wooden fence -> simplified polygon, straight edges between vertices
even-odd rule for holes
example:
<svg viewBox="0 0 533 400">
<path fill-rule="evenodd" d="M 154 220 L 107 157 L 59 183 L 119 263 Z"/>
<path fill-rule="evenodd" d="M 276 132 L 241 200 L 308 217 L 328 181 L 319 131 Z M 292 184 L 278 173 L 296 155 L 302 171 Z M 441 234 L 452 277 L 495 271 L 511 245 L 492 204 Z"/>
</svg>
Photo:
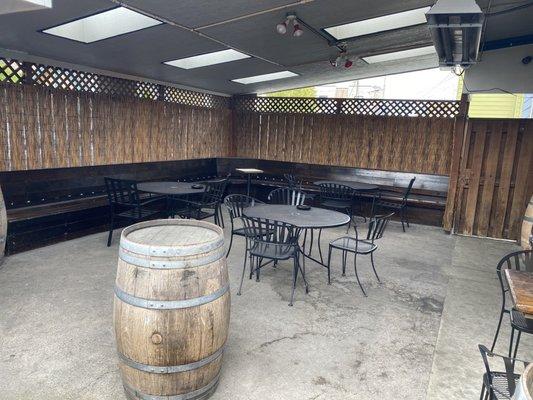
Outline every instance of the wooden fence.
<svg viewBox="0 0 533 400">
<path fill-rule="evenodd" d="M 520 228 L 527 203 L 533 192 L 533 120 L 485 119 L 470 119 L 463 132 L 458 136 L 456 148 L 459 156 L 455 159 L 450 180 L 449 198 L 444 220 L 445 229 L 468 235 L 486 236 L 497 238 L 518 239 L 520 235 Z"/>
<path fill-rule="evenodd" d="M 232 129 L 231 110 L 224 108 L 203 108 L 165 102 L 140 99 L 129 97 L 113 97 L 100 94 L 90 94 L 73 91 L 54 90 L 42 87 L 28 85 L 0 84 L 0 171 L 9 171 L 48 168 L 84 166 L 225 156 L 229 155 Z"/>
<path fill-rule="evenodd" d="M 450 170 L 451 152 L 455 122 L 453 118 L 400 117 L 382 116 L 264 113 L 244 111 L 235 112 L 234 133 L 235 156 L 242 157 L 337 166 L 342 166 L 433 174 L 448 175 Z"/>
</svg>

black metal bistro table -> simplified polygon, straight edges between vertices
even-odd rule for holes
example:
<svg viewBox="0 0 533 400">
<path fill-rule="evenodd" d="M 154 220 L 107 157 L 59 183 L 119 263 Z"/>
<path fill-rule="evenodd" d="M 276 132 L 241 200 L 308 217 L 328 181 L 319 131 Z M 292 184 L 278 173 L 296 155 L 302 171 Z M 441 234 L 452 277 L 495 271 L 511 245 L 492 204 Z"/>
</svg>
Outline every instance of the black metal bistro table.
<svg viewBox="0 0 533 400">
<path fill-rule="evenodd" d="M 337 227 L 345 225 L 350 222 L 350 216 L 340 212 L 322 208 L 313 207 L 308 210 L 299 210 L 297 206 L 283 205 L 257 205 L 243 210 L 243 214 L 248 217 L 273 220 L 287 223 L 305 230 L 305 234 L 303 239 L 302 252 L 305 257 L 325 267 L 327 267 L 323 260 L 320 244 L 320 240 L 322 229 Z M 319 229 L 318 242 L 318 247 L 320 256 L 320 260 L 313 258 L 311 254 L 313 243 L 313 229 Z M 307 230 L 310 230 L 311 241 L 308 254 L 305 253 L 307 237 Z"/>
<path fill-rule="evenodd" d="M 154 182 L 144 182 L 137 185 L 138 190 L 149 193 L 171 196 L 181 196 L 193 194 L 200 193 L 205 189 L 205 185 L 200 185 L 196 183 L 186 182 L 158 181 Z M 192 185 L 198 186 L 197 188 L 193 188 Z"/>
<path fill-rule="evenodd" d="M 138 191 L 161 195 L 165 196 L 167 200 L 167 211 L 169 216 L 173 216 L 175 213 L 172 198 L 186 196 L 193 194 L 201 193 L 205 190 L 205 186 L 197 183 L 185 182 L 163 181 L 156 181 L 152 182 L 144 182 L 137 184 Z"/>
<path fill-rule="evenodd" d="M 240 172 L 246 175 L 247 177 L 247 196 L 250 196 L 251 181 L 251 177 L 252 175 L 263 174 L 264 172 L 263 170 L 252 168 L 236 168 L 236 171 Z"/>
</svg>

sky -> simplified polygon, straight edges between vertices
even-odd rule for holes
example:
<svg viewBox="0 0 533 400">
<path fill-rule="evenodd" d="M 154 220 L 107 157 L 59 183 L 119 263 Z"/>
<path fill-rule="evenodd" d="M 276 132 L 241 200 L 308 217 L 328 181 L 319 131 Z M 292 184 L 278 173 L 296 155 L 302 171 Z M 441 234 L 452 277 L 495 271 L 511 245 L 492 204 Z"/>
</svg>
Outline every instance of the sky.
<svg viewBox="0 0 533 400">
<path fill-rule="evenodd" d="M 344 88 L 347 92 L 348 97 L 380 98 L 389 99 L 417 99 L 440 100 L 455 100 L 457 97 L 458 82 L 459 78 L 449 70 L 443 71 L 437 68 L 426 70 L 406 73 L 339 83 L 317 86 L 317 96 L 322 97 L 335 97 L 339 92 L 336 88 Z"/>
</svg>

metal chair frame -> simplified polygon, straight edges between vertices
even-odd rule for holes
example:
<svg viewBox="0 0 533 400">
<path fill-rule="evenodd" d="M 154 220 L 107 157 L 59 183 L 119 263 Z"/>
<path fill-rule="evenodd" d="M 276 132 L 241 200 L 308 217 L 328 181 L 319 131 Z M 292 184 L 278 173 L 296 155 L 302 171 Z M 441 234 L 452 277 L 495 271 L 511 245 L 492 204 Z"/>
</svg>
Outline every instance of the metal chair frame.
<svg viewBox="0 0 533 400">
<path fill-rule="evenodd" d="M 226 178 L 215 181 L 211 181 L 202 183 L 206 187 L 199 201 L 185 200 L 178 200 L 182 203 L 188 208 L 184 216 L 191 218 L 202 220 L 207 218 L 214 217 L 214 223 L 224 228 L 222 216 L 221 206 L 228 181 L 229 179 Z M 212 212 L 205 212 L 203 209 L 212 210 Z"/>
<path fill-rule="evenodd" d="M 128 180 L 104 177 L 109 206 L 110 214 L 110 219 L 107 246 L 110 247 L 114 228 L 115 218 L 121 218 L 135 221 L 139 221 L 147 219 L 161 212 L 160 210 L 153 210 L 143 207 L 160 199 L 158 198 L 150 198 L 144 201 L 141 201 L 137 187 L 137 182 L 132 180 Z"/>
<path fill-rule="evenodd" d="M 408 218 L 406 214 L 407 205 L 408 199 L 415 181 L 417 177 L 413 177 L 410 181 L 404 193 L 404 195 L 400 203 L 394 203 L 385 201 L 381 201 L 381 192 L 377 195 L 379 196 L 376 205 L 381 208 L 387 208 L 396 210 L 399 213 L 402 225 L 403 232 L 405 232 L 405 224 L 410 227 Z"/>
<path fill-rule="evenodd" d="M 328 272 L 328 284 L 331 284 L 331 257 L 333 249 L 337 249 L 342 251 L 342 276 L 345 276 L 347 260 L 347 253 L 354 253 L 354 270 L 357 281 L 365 297 L 368 296 L 359 278 L 357 270 L 357 255 L 361 254 L 365 255 L 370 254 L 372 269 L 379 283 L 381 282 L 375 267 L 373 254 L 378 248 L 376 241 L 382 238 L 389 222 L 394 213 L 390 213 L 390 214 L 372 217 L 368 225 L 368 229 L 366 239 L 359 239 L 357 227 L 355 227 L 355 238 L 351 236 L 346 236 L 335 239 L 334 241 L 330 242 L 328 256 L 327 268 Z M 334 243 L 339 240 L 343 240 L 345 242 L 354 242 L 355 246 L 353 249 L 347 245 L 343 246 Z M 363 243 L 370 245 L 370 249 L 364 251 L 359 249 L 359 243 Z"/>
<path fill-rule="evenodd" d="M 529 362 L 497 354 L 490 351 L 483 345 L 477 345 L 481 354 L 485 369 L 480 397 L 480 400 L 493 400 L 508 399 L 510 400 L 515 393 L 516 387 L 520 378 L 520 374 L 515 374 L 515 365 L 516 361 L 523 363 L 526 368 Z M 502 360 L 505 368 L 505 372 L 493 371 L 490 366 L 489 358 L 498 358 Z M 498 385 L 494 382 L 497 379 L 504 382 L 505 386 Z"/>
<path fill-rule="evenodd" d="M 249 243 L 248 252 L 250 259 L 250 275 L 256 274 L 256 281 L 259 282 L 260 278 L 260 269 L 265 266 L 262 262 L 264 258 L 275 262 L 289 259 L 293 259 L 293 274 L 291 296 L 289 306 L 293 306 L 294 296 L 299 270 L 300 271 L 306 288 L 306 293 L 310 292 L 304 271 L 301 267 L 299 260 L 301 251 L 298 241 L 301 229 L 290 224 L 278 221 L 266 219 L 244 217 L 243 220 L 246 228 L 247 239 Z M 242 288 L 246 267 L 246 261 L 245 259 L 238 294 L 240 296 Z"/>
<path fill-rule="evenodd" d="M 306 194 L 300 190 L 288 187 L 286 188 L 278 188 L 271 191 L 268 195 L 267 199 L 270 203 L 274 204 L 293 205 L 291 206 L 304 205 L 306 198 Z"/>
<path fill-rule="evenodd" d="M 514 353 L 513 357 L 517 357 L 516 356 L 522 332 L 533 334 L 533 323 L 531 323 L 531 327 L 526 329 L 522 326 L 517 324 L 512 315 L 520 316 L 524 315 L 514 308 L 506 309 L 507 294 L 510 290 L 503 272 L 506 269 L 511 269 L 519 271 L 524 270 L 528 270 L 527 266 L 533 266 L 532 250 L 523 250 L 508 254 L 499 261 L 496 270 L 500 284 L 502 296 L 502 304 L 498 323 L 491 349 L 492 352 L 495 347 L 501 326 L 504 314 L 509 314 L 511 323 L 511 334 L 509 348 L 509 358 Z M 515 330 L 518 331 L 513 353 L 513 345 Z M 522 269 L 522 264 L 526 268 Z"/>
<path fill-rule="evenodd" d="M 235 194 L 226 196 L 223 203 L 227 210 L 230 217 L 231 229 L 230 241 L 226 255 L 227 258 L 230 253 L 232 246 L 234 235 L 241 236 L 246 238 L 243 216 L 243 210 L 248 207 L 251 207 L 257 204 L 262 204 L 264 203 L 252 197 L 241 194 Z M 242 228 L 236 227 L 236 222 L 241 222 Z M 247 251 L 247 247 L 245 253 L 245 261 L 246 263 Z"/>
</svg>

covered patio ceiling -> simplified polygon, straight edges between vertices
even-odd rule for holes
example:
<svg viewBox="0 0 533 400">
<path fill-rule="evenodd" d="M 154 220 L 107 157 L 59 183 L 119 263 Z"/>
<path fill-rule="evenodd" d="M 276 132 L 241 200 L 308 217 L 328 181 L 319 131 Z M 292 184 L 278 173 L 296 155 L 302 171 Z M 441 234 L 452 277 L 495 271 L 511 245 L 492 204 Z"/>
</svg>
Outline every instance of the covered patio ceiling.
<svg viewBox="0 0 533 400">
<path fill-rule="evenodd" d="M 403 1 L 369 0 L 356 1 L 336 0 L 304 0 L 300 1 L 268 0 L 259 1 L 230 0 L 223 2 L 212 0 L 155 0 L 151 1 L 131 0 L 120 1 L 110 0 L 54 0 L 52 9 L 4 15 L 0 15 L 0 55 L 31 61 L 55 63 L 87 70 L 104 71 L 121 76 L 135 77 L 227 94 L 258 93 L 383 75 L 436 67 L 438 63 L 435 54 L 370 64 L 357 60 L 352 68 L 333 68 L 328 61 L 338 53 L 338 48 L 327 45 L 327 41 L 304 28 L 303 36 L 296 38 L 289 34 L 282 36 L 276 32 L 275 25 L 283 21 L 287 12 L 295 13 L 315 30 L 433 5 L 434 0 L 407 0 Z M 121 5 L 164 22 L 152 27 L 90 43 L 83 43 L 43 33 L 45 29 L 115 8 Z M 348 42 L 347 49 L 351 57 L 355 58 L 432 45 L 428 27 L 422 24 L 390 31 L 374 33 Z M 483 41 L 487 42 L 532 34 L 533 7 L 489 17 Z M 173 67 L 162 62 L 223 50 L 231 48 L 244 53 L 250 58 L 189 70 Z M 289 78 L 245 85 L 231 81 L 235 79 L 276 72 L 287 70 L 299 75 Z M 490 2 L 490 13 L 505 10 L 528 2 L 504 0 L 478 0 L 479 4 L 486 12 Z"/>
</svg>

